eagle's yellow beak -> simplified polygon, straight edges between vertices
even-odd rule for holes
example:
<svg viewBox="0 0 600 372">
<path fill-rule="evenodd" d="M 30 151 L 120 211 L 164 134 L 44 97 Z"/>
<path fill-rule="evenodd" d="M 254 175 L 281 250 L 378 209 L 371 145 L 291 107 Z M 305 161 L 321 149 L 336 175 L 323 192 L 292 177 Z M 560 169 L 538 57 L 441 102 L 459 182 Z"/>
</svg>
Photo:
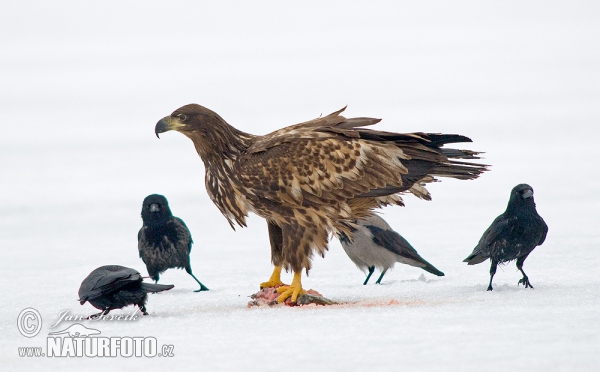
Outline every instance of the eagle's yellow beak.
<svg viewBox="0 0 600 372">
<path fill-rule="evenodd" d="M 158 138 L 160 138 L 158 133 L 162 133 L 171 130 L 177 130 L 182 127 L 185 127 L 185 124 L 181 123 L 178 118 L 174 118 L 170 116 L 167 116 L 158 121 L 155 127 L 155 133 Z"/>
</svg>

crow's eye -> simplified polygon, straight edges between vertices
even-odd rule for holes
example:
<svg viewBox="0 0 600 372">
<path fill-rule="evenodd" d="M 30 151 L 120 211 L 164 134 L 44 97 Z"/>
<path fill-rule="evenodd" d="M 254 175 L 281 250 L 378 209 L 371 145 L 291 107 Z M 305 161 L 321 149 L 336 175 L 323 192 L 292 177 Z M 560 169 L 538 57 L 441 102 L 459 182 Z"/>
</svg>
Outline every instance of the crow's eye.
<svg viewBox="0 0 600 372">
<path fill-rule="evenodd" d="M 178 114 L 177 117 L 178 117 L 180 121 L 185 121 L 187 119 L 187 115 L 183 114 Z"/>
</svg>

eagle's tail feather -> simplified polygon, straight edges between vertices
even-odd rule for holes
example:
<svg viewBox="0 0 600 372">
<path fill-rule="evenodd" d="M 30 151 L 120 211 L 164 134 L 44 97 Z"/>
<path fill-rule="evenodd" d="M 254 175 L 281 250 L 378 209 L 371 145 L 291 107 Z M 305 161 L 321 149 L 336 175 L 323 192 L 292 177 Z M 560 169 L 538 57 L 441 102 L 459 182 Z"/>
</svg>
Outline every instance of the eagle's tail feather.
<svg viewBox="0 0 600 372">
<path fill-rule="evenodd" d="M 464 162 L 451 160 L 447 162 L 435 165 L 430 172 L 431 175 L 441 177 L 446 177 L 464 180 L 477 179 L 483 172 L 487 171 L 489 165 Z"/>
</svg>

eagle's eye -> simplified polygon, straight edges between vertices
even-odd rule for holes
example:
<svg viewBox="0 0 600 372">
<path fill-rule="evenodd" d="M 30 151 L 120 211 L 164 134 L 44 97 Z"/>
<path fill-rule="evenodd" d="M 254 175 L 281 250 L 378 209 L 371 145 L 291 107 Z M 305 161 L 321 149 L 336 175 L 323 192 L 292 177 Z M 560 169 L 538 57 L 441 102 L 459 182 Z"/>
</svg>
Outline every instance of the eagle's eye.
<svg viewBox="0 0 600 372">
<path fill-rule="evenodd" d="M 184 121 L 187 119 L 187 115 L 183 114 L 179 114 L 176 116 L 180 119 L 179 120 L 183 122 Z"/>
</svg>

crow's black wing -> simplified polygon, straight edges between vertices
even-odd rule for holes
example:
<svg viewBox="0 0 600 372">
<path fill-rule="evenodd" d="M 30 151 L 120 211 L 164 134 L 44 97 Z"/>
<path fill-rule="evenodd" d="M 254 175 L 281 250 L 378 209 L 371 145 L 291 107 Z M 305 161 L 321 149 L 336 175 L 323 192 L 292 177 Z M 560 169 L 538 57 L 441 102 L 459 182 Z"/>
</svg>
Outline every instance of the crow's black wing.
<svg viewBox="0 0 600 372">
<path fill-rule="evenodd" d="M 189 229 L 183 220 L 177 217 L 173 217 L 173 222 L 176 226 L 175 230 L 177 231 L 177 244 L 181 244 L 187 247 L 187 253 L 191 252 L 193 242 L 190 230 Z"/>
<path fill-rule="evenodd" d="M 440 276 L 444 276 L 444 273 L 439 270 L 427 261 L 421 257 L 418 253 L 406 239 L 395 231 L 381 228 L 371 225 L 365 225 L 365 227 L 371 231 L 373 242 L 389 251 L 398 255 L 397 261 L 406 264 L 416 267 L 419 267 L 433 274 Z"/>
<path fill-rule="evenodd" d="M 117 290 L 133 282 L 142 281 L 142 277 L 140 273 L 133 269 L 116 265 L 101 266 L 90 273 L 90 274 L 82 283 L 79 290 L 79 295 L 80 299 L 91 299 L 99 297 Z"/>
<path fill-rule="evenodd" d="M 541 216 L 538 215 L 540 224 L 540 228 L 542 232 L 541 235 L 541 236 L 537 244 L 538 245 L 542 245 L 546 238 L 548 231 L 548 227 L 544 220 L 543 220 Z"/>
<path fill-rule="evenodd" d="M 422 259 L 408 241 L 395 231 L 383 229 L 372 225 L 365 225 L 366 228 L 369 229 L 372 235 L 372 239 L 374 243 L 386 249 L 391 252 L 406 258 L 419 262 L 423 261 Z"/>
<path fill-rule="evenodd" d="M 462 262 L 468 262 L 469 265 L 480 263 L 484 261 L 491 256 L 492 253 L 497 247 L 506 245 L 508 236 L 513 229 L 515 224 L 517 221 L 516 217 L 506 218 L 503 213 L 502 215 L 498 216 L 483 234 L 473 252 Z"/>
</svg>

